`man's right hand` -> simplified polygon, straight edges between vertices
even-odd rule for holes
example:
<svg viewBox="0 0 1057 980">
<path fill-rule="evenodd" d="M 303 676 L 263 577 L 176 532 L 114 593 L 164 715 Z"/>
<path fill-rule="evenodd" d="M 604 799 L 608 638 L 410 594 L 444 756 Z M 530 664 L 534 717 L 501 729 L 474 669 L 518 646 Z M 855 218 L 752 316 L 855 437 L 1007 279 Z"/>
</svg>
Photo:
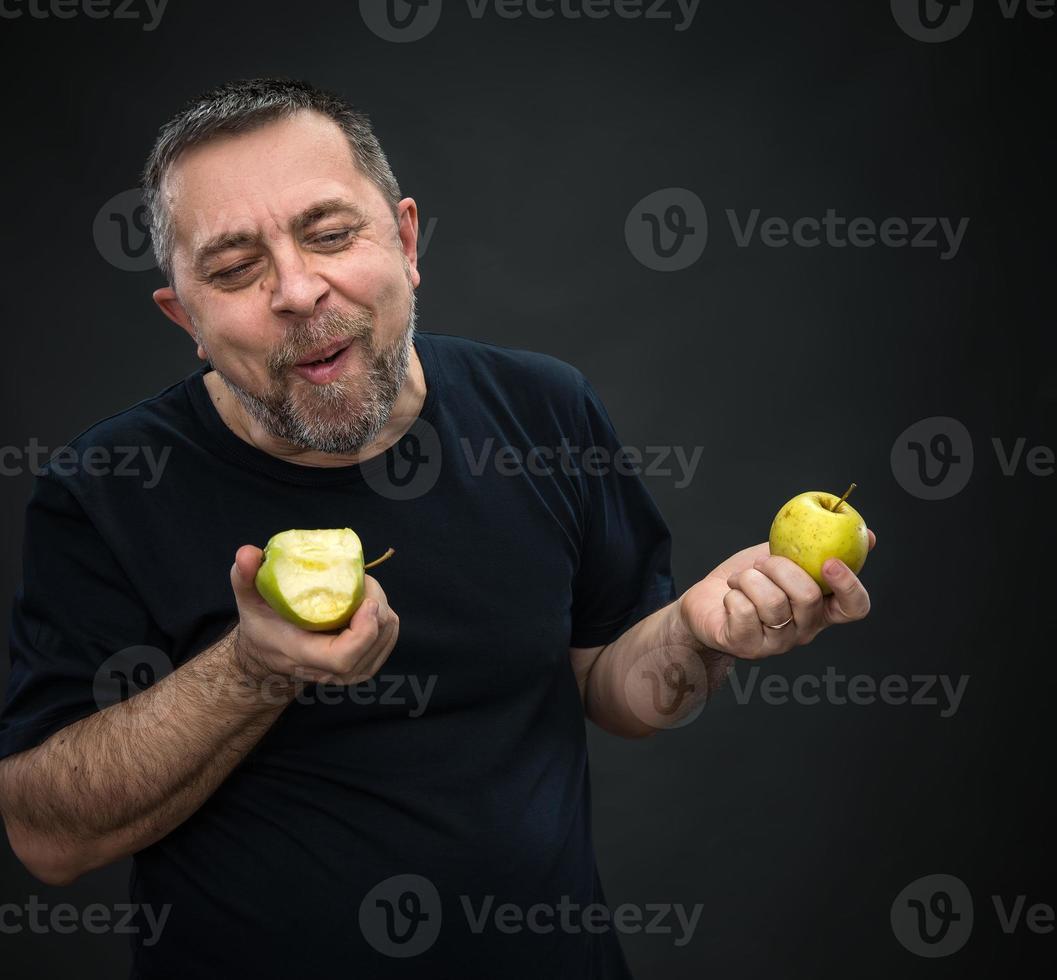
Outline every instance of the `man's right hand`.
<svg viewBox="0 0 1057 980">
<path fill-rule="evenodd" d="M 349 685 L 363 682 L 374 676 L 388 658 L 398 640 L 399 618 L 390 608 L 384 592 L 375 578 L 365 575 L 365 597 L 347 627 L 339 632 L 312 632 L 290 623 L 273 610 L 257 591 L 254 582 L 263 557 L 263 550 L 251 544 L 238 548 L 231 571 L 231 582 L 239 613 L 233 652 L 240 670 L 255 681 L 264 682 L 280 678 L 294 682 L 313 682 Z"/>
</svg>

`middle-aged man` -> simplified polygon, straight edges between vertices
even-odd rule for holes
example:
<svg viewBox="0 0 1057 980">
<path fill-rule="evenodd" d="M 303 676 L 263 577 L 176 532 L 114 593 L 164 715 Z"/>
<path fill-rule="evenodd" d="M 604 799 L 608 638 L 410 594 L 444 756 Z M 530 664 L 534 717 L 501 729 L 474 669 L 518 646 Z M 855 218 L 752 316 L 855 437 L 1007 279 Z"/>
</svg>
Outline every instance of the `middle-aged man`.
<svg viewBox="0 0 1057 980">
<path fill-rule="evenodd" d="M 131 854 L 135 978 L 164 978 L 629 978 L 593 856 L 584 715 L 609 732 L 634 739 L 687 719 L 735 661 L 781 654 L 869 611 L 868 595 L 855 575 L 837 560 L 824 569 L 833 595 L 761 543 L 730 557 L 679 596 L 671 579 L 669 531 L 634 469 L 616 464 L 620 444 L 599 397 L 578 369 L 549 356 L 416 329 L 418 207 L 402 194 L 366 117 L 332 94 L 286 79 L 231 82 L 194 100 L 161 129 L 143 176 L 154 246 L 167 285 L 153 293 L 158 307 L 193 338 L 204 366 L 159 393 L 86 429 L 37 477 L 26 513 L 23 578 L 11 622 L 11 674 L 0 726 L 0 802 L 13 851 L 39 880 L 60 885 Z M 281 529 L 353 527 L 369 555 L 396 548 L 346 629 L 316 634 L 282 620 L 254 590 L 262 543 Z"/>
</svg>

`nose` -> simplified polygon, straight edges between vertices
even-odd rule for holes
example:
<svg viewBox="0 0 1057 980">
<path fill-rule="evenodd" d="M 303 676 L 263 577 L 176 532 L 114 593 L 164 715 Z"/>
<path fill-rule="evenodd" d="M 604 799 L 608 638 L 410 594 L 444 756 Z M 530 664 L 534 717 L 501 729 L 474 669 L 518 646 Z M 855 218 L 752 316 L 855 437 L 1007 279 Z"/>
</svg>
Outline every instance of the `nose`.
<svg viewBox="0 0 1057 980">
<path fill-rule="evenodd" d="M 326 296 L 330 288 L 325 279 L 313 270 L 310 262 L 296 247 L 277 254 L 273 253 L 273 268 L 274 284 L 271 301 L 271 311 L 277 315 L 305 319 L 313 315 L 319 302 Z"/>
</svg>

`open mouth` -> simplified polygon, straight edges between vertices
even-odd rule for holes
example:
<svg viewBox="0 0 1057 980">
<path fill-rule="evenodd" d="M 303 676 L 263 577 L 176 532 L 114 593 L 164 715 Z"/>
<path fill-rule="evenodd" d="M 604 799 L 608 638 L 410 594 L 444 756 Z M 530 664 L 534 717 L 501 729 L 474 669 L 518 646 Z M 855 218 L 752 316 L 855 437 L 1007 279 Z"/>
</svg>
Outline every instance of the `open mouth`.
<svg viewBox="0 0 1057 980">
<path fill-rule="evenodd" d="M 328 384 L 342 376 L 347 368 L 347 363 L 352 354 L 353 342 L 345 341 L 339 346 L 320 349 L 317 353 L 325 353 L 325 356 L 317 358 L 294 365 L 293 370 L 299 376 L 316 385 Z"/>
<path fill-rule="evenodd" d="M 343 347 L 326 358 L 322 358 L 314 361 L 306 362 L 306 366 L 310 366 L 330 363 L 337 359 L 337 357 L 346 349 Z"/>
<path fill-rule="evenodd" d="M 339 357 L 350 345 L 351 341 L 346 341 L 323 349 L 330 351 L 325 356 L 310 360 L 298 362 L 295 366 L 300 367 L 316 366 L 331 363 Z"/>
</svg>

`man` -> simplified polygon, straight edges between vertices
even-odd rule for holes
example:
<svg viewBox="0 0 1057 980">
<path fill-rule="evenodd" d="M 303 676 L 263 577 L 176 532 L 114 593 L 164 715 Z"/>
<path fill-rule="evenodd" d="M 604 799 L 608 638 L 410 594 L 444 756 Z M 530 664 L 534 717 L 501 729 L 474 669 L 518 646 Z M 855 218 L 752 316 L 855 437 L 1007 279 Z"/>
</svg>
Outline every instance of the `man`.
<svg viewBox="0 0 1057 980">
<path fill-rule="evenodd" d="M 134 937 L 134 976 L 146 978 L 255 976 L 629 978 L 615 933 L 577 917 L 605 900 L 593 854 L 584 716 L 618 736 L 643 737 L 686 717 L 738 658 L 768 657 L 809 641 L 825 626 L 863 618 L 870 602 L 858 578 L 838 562 L 827 574 L 835 593 L 826 600 L 808 574 L 758 545 L 734 555 L 678 598 L 670 572 L 670 534 L 641 481 L 617 466 L 579 465 L 577 448 L 621 448 L 600 399 L 580 372 L 552 357 L 416 330 L 418 207 L 400 191 L 366 118 L 336 97 L 295 81 L 264 79 L 232 83 L 198 98 L 161 129 L 143 176 L 155 250 L 168 285 L 153 294 L 158 307 L 194 339 L 204 366 L 177 384 L 91 427 L 70 443 L 78 459 L 94 448 L 137 447 L 165 466 L 151 482 L 52 462 L 36 482 L 27 512 L 23 578 L 11 625 L 12 669 L 0 729 L 0 799 L 11 846 L 39 879 L 57 885 L 131 854 L 133 899 L 165 921 L 159 935 Z M 311 634 L 281 619 L 254 590 L 263 541 L 284 528 L 353 527 L 370 553 L 396 548 L 345 630 Z M 523 915 L 520 930 L 489 911 L 509 903 Z M 671 689 L 657 701 L 658 677 Z"/>
</svg>

